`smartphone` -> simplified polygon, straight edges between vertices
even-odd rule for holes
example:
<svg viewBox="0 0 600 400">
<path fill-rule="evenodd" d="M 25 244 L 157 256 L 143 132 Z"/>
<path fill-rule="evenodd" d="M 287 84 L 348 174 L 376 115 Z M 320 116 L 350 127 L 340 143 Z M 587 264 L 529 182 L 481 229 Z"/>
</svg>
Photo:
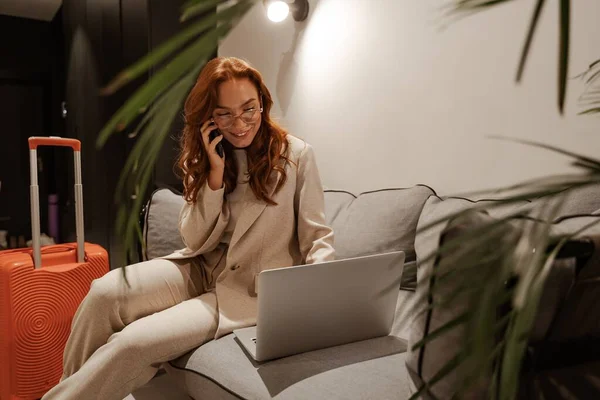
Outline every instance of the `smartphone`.
<svg viewBox="0 0 600 400">
<path fill-rule="evenodd" d="M 217 137 L 222 134 L 217 128 L 209 133 L 209 143 L 210 143 Z M 224 158 L 224 151 L 222 141 L 221 142 L 217 144 L 216 149 L 217 154 L 222 158 Z"/>
</svg>

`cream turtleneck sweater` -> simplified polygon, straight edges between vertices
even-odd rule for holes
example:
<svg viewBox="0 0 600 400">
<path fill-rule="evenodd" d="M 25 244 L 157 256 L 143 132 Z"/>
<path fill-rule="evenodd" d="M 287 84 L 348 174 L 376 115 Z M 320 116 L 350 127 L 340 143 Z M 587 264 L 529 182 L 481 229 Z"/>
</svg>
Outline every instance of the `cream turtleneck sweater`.
<svg viewBox="0 0 600 400">
<path fill-rule="evenodd" d="M 238 172 L 237 185 L 234 191 L 225 196 L 230 210 L 230 219 L 223 235 L 221 239 L 221 243 L 230 243 L 237 221 L 242 211 L 243 201 L 245 193 L 249 186 L 247 180 L 248 180 L 247 171 L 248 171 L 246 150 L 242 149 L 235 149 L 234 154 L 237 160 L 238 166 Z"/>
</svg>

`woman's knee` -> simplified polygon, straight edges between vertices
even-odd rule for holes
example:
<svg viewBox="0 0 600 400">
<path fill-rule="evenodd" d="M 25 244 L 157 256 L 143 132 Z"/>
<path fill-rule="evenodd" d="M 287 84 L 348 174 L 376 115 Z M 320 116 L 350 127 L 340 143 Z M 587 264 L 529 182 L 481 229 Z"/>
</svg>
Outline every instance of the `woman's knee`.
<svg viewBox="0 0 600 400">
<path fill-rule="evenodd" d="M 113 302 L 117 300 L 121 291 L 119 281 L 116 276 L 117 270 L 113 270 L 101 277 L 93 280 L 91 284 L 90 289 L 86 297 L 93 302 Z"/>
<path fill-rule="evenodd" d="M 125 296 L 127 292 L 131 289 L 130 285 L 135 284 L 136 278 L 136 273 L 139 273 L 140 266 L 143 269 L 147 268 L 152 261 L 148 261 L 131 265 L 127 267 L 127 280 L 125 276 L 125 271 L 121 268 L 115 269 L 92 281 L 88 295 L 94 298 L 104 300 L 117 300 Z"/>
<path fill-rule="evenodd" d="M 119 359 L 133 358 L 134 359 L 140 359 L 142 355 L 150 349 L 144 347 L 141 341 L 133 335 L 129 334 L 129 330 L 126 326 L 122 331 L 114 333 L 107 342 L 112 345 L 116 354 L 118 353 Z"/>
</svg>

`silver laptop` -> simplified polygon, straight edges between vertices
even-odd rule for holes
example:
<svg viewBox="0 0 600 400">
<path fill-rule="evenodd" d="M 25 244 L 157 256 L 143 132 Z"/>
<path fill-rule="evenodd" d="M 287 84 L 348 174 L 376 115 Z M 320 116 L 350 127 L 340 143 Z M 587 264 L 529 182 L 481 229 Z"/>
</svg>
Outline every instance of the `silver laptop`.
<svg viewBox="0 0 600 400">
<path fill-rule="evenodd" d="M 259 362 L 338 345 L 388 335 L 392 327 L 405 257 L 405 252 L 399 251 L 388 253 L 327 262 L 262 271 L 258 277 L 258 313 L 256 326 L 235 330 L 234 334 L 252 357 Z"/>
</svg>

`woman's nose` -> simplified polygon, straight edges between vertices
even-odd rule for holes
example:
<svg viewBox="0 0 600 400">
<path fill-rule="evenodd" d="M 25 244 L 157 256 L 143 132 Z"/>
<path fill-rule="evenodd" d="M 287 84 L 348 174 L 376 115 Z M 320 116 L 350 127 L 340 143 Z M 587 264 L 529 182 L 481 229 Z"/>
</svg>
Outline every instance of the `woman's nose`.
<svg viewBox="0 0 600 400">
<path fill-rule="evenodd" d="M 245 128 L 247 125 L 241 118 L 237 117 L 234 122 L 232 126 L 232 127 L 236 129 L 241 128 Z"/>
</svg>

